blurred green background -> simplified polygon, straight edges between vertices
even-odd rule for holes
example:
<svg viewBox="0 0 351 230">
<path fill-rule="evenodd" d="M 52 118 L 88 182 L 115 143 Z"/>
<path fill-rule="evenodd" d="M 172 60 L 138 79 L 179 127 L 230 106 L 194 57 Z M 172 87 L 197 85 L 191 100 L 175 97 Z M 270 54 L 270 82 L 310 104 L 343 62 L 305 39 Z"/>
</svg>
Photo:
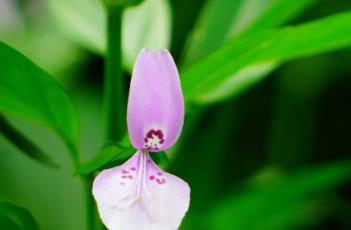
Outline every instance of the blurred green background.
<svg viewBox="0 0 351 230">
<path fill-rule="evenodd" d="M 255 63 L 239 63 L 247 57 L 238 55 L 239 61 L 224 63 L 228 68 L 218 73 L 218 77 L 236 64 L 242 69 L 248 66 L 249 71 L 236 78 L 249 80 L 207 81 L 208 85 L 201 84 L 203 94 L 196 88 L 192 98 L 191 86 L 197 86 L 196 79 L 207 79 L 206 72 L 214 71 L 210 65 L 187 71 L 193 65 L 223 46 L 228 48 L 228 55 L 232 52 L 228 41 L 250 50 L 252 45 L 244 43 L 251 36 L 260 41 L 261 32 L 290 25 L 297 25 L 351 10 L 351 0 L 320 1 L 302 0 L 297 3 L 284 0 L 146 0 L 144 4 L 131 8 L 125 15 L 123 27 L 123 45 L 126 88 L 135 56 L 141 47 L 165 47 L 170 49 L 179 67 L 184 88 L 188 100 L 185 126 L 181 137 L 176 146 L 167 153 L 170 159 L 168 170 L 187 181 L 192 189 L 190 208 L 180 229 L 218 230 L 341 229 L 351 229 L 351 141 L 350 137 L 351 123 L 351 48 L 351 35 L 345 32 L 345 43 L 338 45 L 322 39 L 327 37 L 316 35 L 316 41 L 322 44 L 331 43 L 327 48 L 318 50 L 321 45 L 303 43 L 307 48 L 316 46 L 315 50 L 287 58 L 283 54 L 264 59 L 265 55 L 260 52 L 252 52 L 254 57 L 262 55 Z M 0 40 L 18 50 L 52 75 L 71 94 L 80 114 L 80 149 L 84 160 L 92 158 L 103 144 L 102 98 L 104 33 L 102 8 L 97 0 L 0 0 Z M 44 127 L 33 124 L 16 116 L 4 113 L 13 125 L 28 136 L 61 164 L 59 169 L 52 169 L 37 163 L 26 156 L 0 135 L 0 200 L 9 202 L 29 210 L 42 229 L 85 229 L 82 183 L 73 173 L 68 151 L 58 137 Z M 7 219 L 0 217 L 0 229 L 19 229 Z M 322 23 L 320 27 L 329 34 L 341 34 L 342 30 Z M 221 66 L 221 60 L 218 54 L 207 59 L 211 66 L 213 60 L 220 60 L 212 66 Z M 277 42 L 276 49 L 274 39 L 270 46 L 273 53 L 285 49 Z M 336 21 L 334 25 L 351 25 L 350 17 L 345 17 L 343 22 Z M 288 39 L 294 40 L 307 35 L 303 33 L 292 33 Z M 203 73 L 192 78 L 193 84 L 183 77 Z M 306 29 L 299 31 L 312 34 L 316 31 Z"/>
</svg>

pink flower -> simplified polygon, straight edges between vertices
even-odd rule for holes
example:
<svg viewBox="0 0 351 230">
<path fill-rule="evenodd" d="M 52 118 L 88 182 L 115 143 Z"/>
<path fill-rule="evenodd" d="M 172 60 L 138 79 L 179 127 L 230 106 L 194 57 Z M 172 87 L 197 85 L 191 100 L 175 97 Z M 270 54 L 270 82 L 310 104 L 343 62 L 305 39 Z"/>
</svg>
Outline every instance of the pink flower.
<svg viewBox="0 0 351 230">
<path fill-rule="evenodd" d="M 96 200 L 101 219 L 109 230 L 174 230 L 178 228 L 189 206 L 190 196 L 190 189 L 187 183 L 175 176 L 161 170 L 151 159 L 149 152 L 156 152 L 168 149 L 175 143 L 179 136 L 183 125 L 184 115 L 184 104 L 178 72 L 172 57 L 167 50 L 151 51 L 143 48 L 136 61 L 130 87 L 127 117 L 129 134 L 133 146 L 138 150 L 127 162 L 120 166 L 102 171 L 96 178 L 93 185 L 93 194 Z"/>
</svg>

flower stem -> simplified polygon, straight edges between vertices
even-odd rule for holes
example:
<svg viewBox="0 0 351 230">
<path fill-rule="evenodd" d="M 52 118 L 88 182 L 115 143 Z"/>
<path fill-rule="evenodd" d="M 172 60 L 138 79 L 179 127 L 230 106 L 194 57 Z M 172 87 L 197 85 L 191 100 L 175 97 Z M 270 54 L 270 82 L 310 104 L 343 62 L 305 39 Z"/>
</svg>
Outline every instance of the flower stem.
<svg viewBox="0 0 351 230">
<path fill-rule="evenodd" d="M 86 229 L 89 230 L 95 230 L 96 223 L 97 219 L 97 216 L 96 209 L 92 194 L 92 176 L 90 175 L 85 175 L 87 176 L 83 176 L 82 179 L 83 187 L 85 195 L 85 206 L 86 214 L 85 218 L 86 222 Z"/>
<path fill-rule="evenodd" d="M 106 6 L 107 20 L 107 49 L 105 59 L 104 93 L 103 97 L 104 115 L 104 129 L 105 135 L 104 142 L 106 143 L 110 141 L 118 141 L 122 139 L 126 130 L 126 106 L 123 75 L 122 72 L 121 38 L 122 7 L 113 4 Z M 103 229 L 102 223 L 99 221 L 94 200 L 92 194 L 92 188 L 93 174 L 82 177 L 84 185 L 86 204 L 86 220 L 87 230 L 98 230 Z"/>
<path fill-rule="evenodd" d="M 111 5 L 106 7 L 107 13 L 107 51 L 105 59 L 105 68 L 104 91 L 104 115 L 105 121 L 104 125 L 105 135 L 105 141 L 119 141 L 123 136 L 126 130 L 126 106 L 123 75 L 122 76 L 121 59 L 121 31 L 122 11 L 122 7 Z"/>
</svg>

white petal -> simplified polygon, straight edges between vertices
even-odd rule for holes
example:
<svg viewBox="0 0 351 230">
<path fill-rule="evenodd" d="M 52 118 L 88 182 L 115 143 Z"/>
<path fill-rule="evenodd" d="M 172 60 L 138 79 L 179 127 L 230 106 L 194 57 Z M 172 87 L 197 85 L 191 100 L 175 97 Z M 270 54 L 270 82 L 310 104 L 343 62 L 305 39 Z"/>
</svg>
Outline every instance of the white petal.
<svg viewBox="0 0 351 230">
<path fill-rule="evenodd" d="M 108 229 L 113 230 L 121 229 L 126 230 L 174 230 L 178 228 L 188 208 L 190 199 L 190 189 L 186 182 L 173 175 L 167 173 L 158 168 L 151 159 L 147 153 L 143 153 L 138 151 L 131 159 L 121 166 L 106 170 L 100 173 L 95 180 L 93 186 L 93 193 L 98 205 L 99 212 L 102 220 Z"/>
</svg>

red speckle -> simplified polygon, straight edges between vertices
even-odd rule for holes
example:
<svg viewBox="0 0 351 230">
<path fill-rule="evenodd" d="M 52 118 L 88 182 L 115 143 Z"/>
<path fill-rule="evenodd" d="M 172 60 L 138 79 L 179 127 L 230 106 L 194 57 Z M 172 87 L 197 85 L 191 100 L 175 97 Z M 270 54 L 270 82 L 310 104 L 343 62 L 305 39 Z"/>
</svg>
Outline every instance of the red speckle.
<svg viewBox="0 0 351 230">
<path fill-rule="evenodd" d="M 148 178 L 151 180 L 154 180 L 155 178 L 156 177 L 152 175 Z"/>
<path fill-rule="evenodd" d="M 130 170 L 135 171 L 137 169 L 135 167 L 131 167 Z"/>
<path fill-rule="evenodd" d="M 162 179 L 157 178 L 156 181 L 157 183 L 161 185 L 162 184 L 166 183 L 166 181 L 163 177 Z"/>
</svg>

